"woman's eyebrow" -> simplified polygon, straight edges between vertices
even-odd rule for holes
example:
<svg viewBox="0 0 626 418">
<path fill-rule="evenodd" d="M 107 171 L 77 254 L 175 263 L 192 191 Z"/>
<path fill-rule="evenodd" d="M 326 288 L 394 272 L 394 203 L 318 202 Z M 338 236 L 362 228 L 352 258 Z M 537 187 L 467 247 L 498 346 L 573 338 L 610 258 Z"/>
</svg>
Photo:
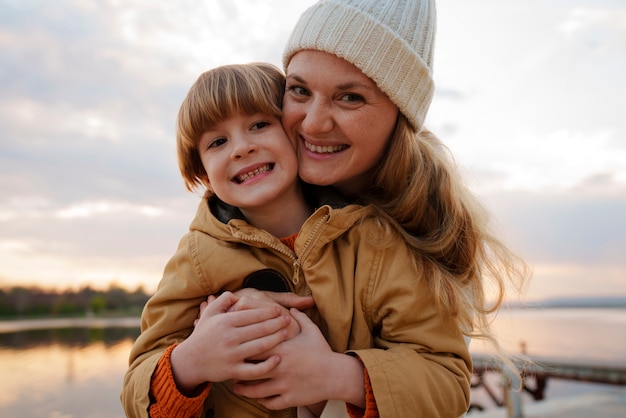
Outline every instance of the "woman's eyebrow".
<svg viewBox="0 0 626 418">
<path fill-rule="evenodd" d="M 336 88 L 339 90 L 347 90 L 355 88 L 362 88 L 370 90 L 376 90 L 370 84 L 361 82 L 355 82 L 351 81 L 349 82 L 337 85 Z"/>
<path fill-rule="evenodd" d="M 306 82 L 304 79 L 297 75 L 287 75 L 286 78 L 287 80 L 292 79 L 293 79 L 298 82 L 304 84 L 306 84 Z"/>
<path fill-rule="evenodd" d="M 359 87 L 370 90 L 375 90 L 371 84 L 358 81 L 349 81 L 336 85 L 335 88 L 339 90 L 346 90 L 354 88 Z M 293 79 L 299 83 L 306 84 L 306 80 L 297 74 L 291 74 L 287 76 L 286 75 L 286 79 Z"/>
<path fill-rule="evenodd" d="M 362 88 L 371 91 L 375 91 L 377 90 L 374 86 L 369 83 L 357 81 L 349 81 L 344 83 L 339 84 L 334 87 L 337 90 L 348 90 L 356 88 Z M 307 85 L 307 81 L 300 76 L 296 74 L 286 75 L 286 79 L 289 80 L 291 79 L 299 83 Z"/>
</svg>

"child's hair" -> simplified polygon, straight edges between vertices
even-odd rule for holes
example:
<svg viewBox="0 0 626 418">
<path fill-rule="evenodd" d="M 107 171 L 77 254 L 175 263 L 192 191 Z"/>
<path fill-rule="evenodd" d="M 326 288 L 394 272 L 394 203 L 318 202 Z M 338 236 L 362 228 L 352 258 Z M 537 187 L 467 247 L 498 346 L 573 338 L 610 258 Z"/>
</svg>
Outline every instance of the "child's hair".
<svg viewBox="0 0 626 418">
<path fill-rule="evenodd" d="M 416 263 L 422 267 L 441 311 L 456 318 L 461 328 L 467 336 L 483 338 L 491 342 L 498 353 L 502 351 L 490 330 L 490 314 L 497 312 L 504 300 L 508 285 L 512 284 L 517 292 L 521 292 L 528 277 L 528 266 L 489 231 L 487 213 L 462 181 L 450 152 L 436 136 L 426 129 L 415 130 L 401 113 L 386 152 L 379 162 L 369 195 L 371 202 L 389 219 L 397 221 L 402 228 L 401 232 L 414 253 Z M 495 294 L 492 301 L 485 290 L 493 290 Z"/>
<path fill-rule="evenodd" d="M 285 77 L 277 67 L 266 63 L 252 63 L 221 66 L 202 73 L 192 86 L 182 103 L 178 114 L 176 136 L 179 167 L 187 189 L 192 192 L 198 186 L 208 186 L 207 174 L 202 164 L 198 147 L 201 136 L 214 125 L 235 115 L 241 114 L 248 115 L 260 113 L 280 118 L 285 85 Z"/>
</svg>

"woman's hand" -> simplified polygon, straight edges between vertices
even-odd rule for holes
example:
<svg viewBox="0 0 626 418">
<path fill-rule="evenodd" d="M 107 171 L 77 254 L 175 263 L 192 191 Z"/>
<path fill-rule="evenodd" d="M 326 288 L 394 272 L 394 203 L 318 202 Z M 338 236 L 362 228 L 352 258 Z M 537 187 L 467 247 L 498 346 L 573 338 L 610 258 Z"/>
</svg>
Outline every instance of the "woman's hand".
<svg viewBox="0 0 626 418">
<path fill-rule="evenodd" d="M 237 380 L 234 387 L 236 394 L 256 399 L 267 408 L 276 410 L 299 405 L 312 405 L 330 399 L 339 399 L 363 407 L 365 403 L 364 374 L 363 366 L 357 358 L 346 354 L 333 352 L 316 325 L 303 313 L 291 308 L 291 315 L 298 323 L 301 331 L 298 335 L 275 346 L 270 353 L 281 358 L 280 363 L 258 379 L 251 381 Z"/>
<path fill-rule="evenodd" d="M 291 322 L 295 322 L 288 313 L 284 313 L 277 305 L 254 308 L 238 311 L 233 310 L 233 306 L 242 299 L 229 292 L 225 292 L 218 297 L 209 296 L 190 336 L 173 349 L 171 356 L 171 367 L 177 385 L 182 393 L 192 393 L 197 386 L 205 382 L 218 382 L 230 379 L 257 379 L 266 374 L 279 363 L 280 359 L 277 355 L 268 355 L 260 361 L 250 362 L 249 359 L 269 350 L 287 338 L 288 334 L 287 329 Z"/>
</svg>

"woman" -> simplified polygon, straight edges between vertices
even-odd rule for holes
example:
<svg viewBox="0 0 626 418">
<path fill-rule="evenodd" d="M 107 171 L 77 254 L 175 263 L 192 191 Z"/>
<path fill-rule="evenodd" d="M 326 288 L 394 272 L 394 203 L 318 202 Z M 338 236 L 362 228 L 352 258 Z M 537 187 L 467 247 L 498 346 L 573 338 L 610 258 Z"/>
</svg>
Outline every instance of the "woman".
<svg viewBox="0 0 626 418">
<path fill-rule="evenodd" d="M 374 204 L 402 227 L 417 263 L 424 263 L 436 306 L 442 314 L 452 316 L 467 337 L 490 337 L 487 315 L 498 309 L 504 297 L 505 283 L 509 280 L 516 286 L 522 286 L 526 275 L 525 264 L 488 232 L 485 214 L 461 180 L 445 146 L 423 126 L 433 94 L 432 66 L 435 28 L 435 1 L 330 0 L 317 2 L 302 15 L 287 44 L 283 57 L 287 80 L 283 109 L 283 127 L 296 139 L 300 177 L 307 183 L 335 186 L 344 196 L 359 202 Z M 328 398 L 325 388 L 365 387 L 367 381 L 355 379 L 350 366 L 334 368 L 338 372 L 328 375 L 328 368 L 320 367 L 325 361 L 323 343 L 318 341 L 316 350 L 306 351 L 307 344 L 298 344 L 298 339 L 306 340 L 310 328 L 301 323 L 302 335 L 281 344 L 275 351 L 282 360 L 265 381 L 236 385 L 235 392 L 257 399 L 269 409 L 278 409 Z M 372 393 L 382 416 L 390 416 L 387 400 L 377 396 L 383 390 L 380 377 L 371 373 L 386 373 L 368 359 L 360 358 L 371 379 Z M 493 304 L 486 304 L 484 288 L 487 279 L 494 281 L 497 297 Z M 339 388 L 332 398 L 346 400 Z M 357 405 L 364 407 L 367 401 L 363 397 Z M 402 364 L 395 364 L 395 370 L 401 372 Z"/>
</svg>

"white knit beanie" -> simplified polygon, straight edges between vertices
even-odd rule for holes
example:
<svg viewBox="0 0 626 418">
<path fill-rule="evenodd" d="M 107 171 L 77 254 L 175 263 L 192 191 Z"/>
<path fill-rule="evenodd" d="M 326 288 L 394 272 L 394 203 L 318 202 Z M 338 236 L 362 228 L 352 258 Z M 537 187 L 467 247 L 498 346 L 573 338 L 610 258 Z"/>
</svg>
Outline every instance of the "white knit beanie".
<svg viewBox="0 0 626 418">
<path fill-rule="evenodd" d="M 421 129 L 434 93 L 432 70 L 436 21 L 435 0 L 320 0 L 303 13 L 292 32 L 283 55 L 283 63 L 286 70 L 290 60 L 297 51 L 308 49 L 331 53 L 353 64 L 374 81 L 398 107 L 416 129 Z"/>
</svg>

